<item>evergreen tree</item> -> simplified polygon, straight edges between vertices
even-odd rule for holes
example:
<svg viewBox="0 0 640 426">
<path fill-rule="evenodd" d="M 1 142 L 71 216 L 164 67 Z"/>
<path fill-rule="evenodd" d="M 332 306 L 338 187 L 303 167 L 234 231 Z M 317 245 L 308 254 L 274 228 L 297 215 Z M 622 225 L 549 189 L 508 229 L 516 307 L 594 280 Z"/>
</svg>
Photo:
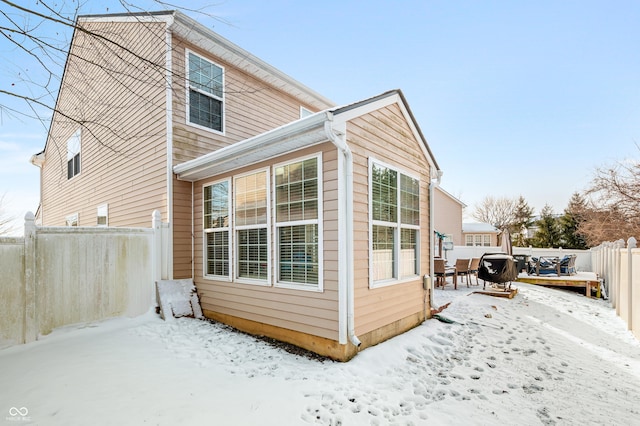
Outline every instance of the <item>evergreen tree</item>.
<svg viewBox="0 0 640 426">
<path fill-rule="evenodd" d="M 510 231 L 513 238 L 513 244 L 516 246 L 522 247 L 526 246 L 528 242 L 526 233 L 528 228 L 533 224 L 533 219 L 532 221 L 534 211 L 533 207 L 529 206 L 523 196 L 519 196 L 518 200 L 515 207 L 513 222 L 510 226 Z"/>
<path fill-rule="evenodd" d="M 538 229 L 532 239 L 532 243 L 535 247 L 546 248 L 557 247 L 561 246 L 561 236 L 560 229 L 557 218 L 554 215 L 552 207 L 546 204 L 541 211 L 541 217 L 537 222 Z"/>
<path fill-rule="evenodd" d="M 585 249 L 589 248 L 584 235 L 579 232 L 579 226 L 584 220 L 584 213 L 586 210 L 586 200 L 576 191 L 572 196 L 567 207 L 564 211 L 564 215 L 559 218 L 559 223 L 561 235 L 561 243 L 563 248 L 578 249 Z"/>
</svg>

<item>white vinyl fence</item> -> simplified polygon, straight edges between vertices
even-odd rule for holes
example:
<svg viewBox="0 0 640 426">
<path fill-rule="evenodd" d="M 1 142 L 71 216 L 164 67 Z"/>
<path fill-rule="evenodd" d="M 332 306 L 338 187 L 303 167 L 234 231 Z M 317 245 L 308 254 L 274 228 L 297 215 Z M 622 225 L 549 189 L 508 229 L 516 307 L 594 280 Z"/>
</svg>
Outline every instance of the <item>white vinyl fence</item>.
<svg viewBox="0 0 640 426">
<path fill-rule="evenodd" d="M 167 276 L 166 247 L 166 227 L 161 223 L 160 214 L 155 211 L 151 228 L 63 227 L 36 227 L 32 213 L 26 214 L 24 238 L 0 238 L 0 348 L 15 344 L 31 342 L 59 327 L 71 324 L 88 322 L 122 315 L 135 316 L 145 313 L 155 304 L 154 282 Z"/>
<path fill-rule="evenodd" d="M 608 294 L 609 300 L 617 315 L 621 317 L 636 337 L 640 339 L 640 250 L 637 246 L 636 238 L 632 237 L 626 241 L 620 240 L 613 242 L 606 242 L 591 249 L 592 262 L 594 267 L 593 271 L 603 278 L 604 286 Z"/>
</svg>

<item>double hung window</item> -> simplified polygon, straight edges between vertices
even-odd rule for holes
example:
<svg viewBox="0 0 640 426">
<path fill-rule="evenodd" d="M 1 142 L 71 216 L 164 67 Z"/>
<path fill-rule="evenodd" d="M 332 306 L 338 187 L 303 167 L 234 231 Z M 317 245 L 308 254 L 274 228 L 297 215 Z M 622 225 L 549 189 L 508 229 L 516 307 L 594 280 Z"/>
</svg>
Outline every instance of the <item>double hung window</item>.
<svg viewBox="0 0 640 426">
<path fill-rule="evenodd" d="M 309 287 L 318 287 L 320 282 L 320 260 L 319 229 L 320 184 L 319 161 L 318 156 L 304 160 L 275 167 L 276 227 L 277 231 L 278 275 L 278 282 L 297 284 Z"/>
<path fill-rule="evenodd" d="M 234 178 L 235 190 L 235 222 L 237 249 L 237 277 L 241 279 L 249 279 L 267 281 L 268 277 L 268 190 L 267 170 Z"/>
<path fill-rule="evenodd" d="M 67 178 L 70 179 L 80 173 L 80 162 L 81 140 L 81 133 L 79 129 L 67 140 Z"/>
<path fill-rule="evenodd" d="M 406 278 L 413 277 L 419 274 L 419 229 L 420 225 L 419 192 L 419 180 L 404 174 L 388 166 L 372 161 L 370 168 L 371 231 L 371 256 L 372 286 L 388 284 Z"/>
<path fill-rule="evenodd" d="M 188 122 L 195 125 L 200 126 L 220 132 L 223 132 L 224 99 L 223 91 L 224 84 L 223 77 L 224 73 L 223 68 L 197 55 L 192 52 L 188 52 Z"/>
<path fill-rule="evenodd" d="M 229 200 L 230 194 L 229 190 L 230 182 L 227 180 L 204 187 L 204 229 L 206 258 L 205 271 L 205 275 L 209 276 L 230 277 L 230 206 Z"/>
</svg>

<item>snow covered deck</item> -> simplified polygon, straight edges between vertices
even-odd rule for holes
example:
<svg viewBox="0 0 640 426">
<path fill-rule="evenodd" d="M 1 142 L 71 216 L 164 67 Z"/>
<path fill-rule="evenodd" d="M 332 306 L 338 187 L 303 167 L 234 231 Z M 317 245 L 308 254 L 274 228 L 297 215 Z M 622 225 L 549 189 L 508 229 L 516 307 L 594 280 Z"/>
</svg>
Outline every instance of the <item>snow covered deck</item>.
<svg viewBox="0 0 640 426">
<path fill-rule="evenodd" d="M 585 288 L 585 293 L 587 297 L 592 297 L 592 291 L 595 290 L 597 299 L 601 297 L 601 282 L 598 278 L 597 274 L 593 272 L 579 272 L 575 275 L 567 276 L 545 275 L 530 275 L 522 271 L 519 275 L 516 281 L 532 284 L 548 286 Z"/>
</svg>

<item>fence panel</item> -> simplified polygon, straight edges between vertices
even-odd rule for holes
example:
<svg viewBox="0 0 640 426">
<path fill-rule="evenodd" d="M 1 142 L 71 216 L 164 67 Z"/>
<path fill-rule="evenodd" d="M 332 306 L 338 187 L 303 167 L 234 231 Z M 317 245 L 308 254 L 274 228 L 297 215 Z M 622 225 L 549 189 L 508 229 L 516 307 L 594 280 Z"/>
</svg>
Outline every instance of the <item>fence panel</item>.
<svg viewBox="0 0 640 426">
<path fill-rule="evenodd" d="M 0 299 L 1 303 L 0 310 L 0 348 L 10 346 L 21 342 L 23 338 L 24 324 L 24 289 L 23 285 L 24 281 L 24 238 L 0 238 Z"/>
<path fill-rule="evenodd" d="M 57 327 L 77 323 L 89 322 L 122 315 L 135 316 L 146 313 L 155 303 L 155 281 L 164 277 L 168 270 L 167 232 L 158 212 L 154 212 L 152 228 L 62 227 L 35 227 L 33 214 L 29 213 L 25 216 L 25 236 L 21 238 L 0 238 L 0 344 L 0 348 L 37 339 L 38 335 L 47 334 Z"/>
</svg>

